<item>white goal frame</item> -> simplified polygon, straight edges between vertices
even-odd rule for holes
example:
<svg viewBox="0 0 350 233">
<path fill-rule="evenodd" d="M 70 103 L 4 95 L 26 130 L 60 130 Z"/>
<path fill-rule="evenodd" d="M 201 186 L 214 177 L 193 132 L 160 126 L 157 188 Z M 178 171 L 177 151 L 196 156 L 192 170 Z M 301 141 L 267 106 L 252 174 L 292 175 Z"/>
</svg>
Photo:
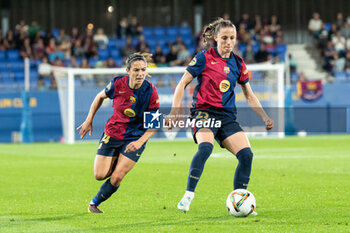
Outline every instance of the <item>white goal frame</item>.
<svg viewBox="0 0 350 233">
<path fill-rule="evenodd" d="M 75 84 L 74 77 L 79 74 L 80 75 L 84 75 L 103 74 L 117 76 L 117 75 L 126 74 L 125 68 L 106 68 L 86 69 L 78 68 L 56 67 L 52 67 L 52 72 L 63 72 L 67 73 L 68 81 L 67 94 L 68 102 L 65 110 L 68 112 L 68 117 L 65 125 L 63 118 L 62 123 L 64 138 L 64 143 L 69 144 L 75 144 Z M 285 96 L 284 91 L 284 76 L 285 64 L 253 64 L 247 65 L 248 71 L 277 71 L 278 75 L 278 84 L 278 102 L 276 107 L 283 109 Z M 186 67 L 167 67 L 165 68 L 148 68 L 147 71 L 150 74 L 180 74 L 185 73 Z M 279 114 L 278 125 L 279 129 L 284 129 L 284 112 L 283 114 Z M 284 137 L 284 130 L 282 132 L 278 132 L 278 137 Z M 60 102 L 61 113 L 63 112 L 62 110 L 65 106 Z"/>
</svg>

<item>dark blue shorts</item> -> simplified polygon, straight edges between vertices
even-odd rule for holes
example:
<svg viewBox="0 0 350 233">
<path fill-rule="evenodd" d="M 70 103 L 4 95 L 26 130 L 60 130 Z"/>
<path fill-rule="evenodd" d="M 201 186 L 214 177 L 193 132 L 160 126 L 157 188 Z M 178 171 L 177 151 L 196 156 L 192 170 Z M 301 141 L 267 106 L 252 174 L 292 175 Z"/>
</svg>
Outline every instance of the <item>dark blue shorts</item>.
<svg viewBox="0 0 350 233">
<path fill-rule="evenodd" d="M 193 128 L 193 138 L 196 144 L 197 142 L 196 138 L 195 136 L 199 129 L 204 128 L 210 129 L 213 132 L 215 139 L 220 145 L 223 148 L 222 142 L 228 137 L 238 132 L 243 131 L 243 130 L 237 121 L 231 118 L 223 113 L 215 113 L 203 110 L 199 110 L 192 113 L 192 117 L 197 121 L 202 121 L 204 126 L 201 127 L 197 127 L 197 126 Z M 214 123 L 208 125 L 210 126 L 205 127 L 204 123 L 208 121 L 214 122 L 221 121 L 221 126 L 216 128 Z"/>
<path fill-rule="evenodd" d="M 136 140 L 119 140 L 112 138 L 109 136 L 103 133 L 101 138 L 99 142 L 99 146 L 97 152 L 98 155 L 109 156 L 119 156 L 120 153 L 134 161 L 137 162 L 145 148 L 146 143 L 142 145 L 139 149 L 133 152 L 125 152 L 127 145 Z"/>
</svg>

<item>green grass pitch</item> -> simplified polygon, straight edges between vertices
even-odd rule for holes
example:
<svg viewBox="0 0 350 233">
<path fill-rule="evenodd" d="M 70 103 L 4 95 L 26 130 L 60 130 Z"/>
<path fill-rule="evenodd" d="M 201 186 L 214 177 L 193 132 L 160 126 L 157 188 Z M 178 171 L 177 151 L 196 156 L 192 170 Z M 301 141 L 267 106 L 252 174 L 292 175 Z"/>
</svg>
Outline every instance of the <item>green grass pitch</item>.
<svg viewBox="0 0 350 233">
<path fill-rule="evenodd" d="M 216 144 L 212 155 L 208 160 L 201 179 L 197 187 L 196 195 L 189 212 L 185 214 L 177 210 L 176 206 L 185 191 L 189 165 L 196 148 L 195 144 L 191 141 L 161 142 L 152 141 L 148 143 L 145 151 L 134 168 L 126 177 L 117 193 L 100 206 L 105 214 L 95 215 L 87 213 L 87 205 L 102 183 L 93 179 L 93 164 L 97 143 L 80 143 L 73 145 L 64 145 L 52 143 L 38 143 L 30 145 L 0 144 L 0 232 L 179 232 L 350 232 L 350 135 L 328 136 L 289 137 L 282 139 L 250 139 L 254 154 L 253 167 L 249 189 L 256 196 L 258 217 L 236 218 L 229 215 L 225 205 L 227 196 L 232 190 L 232 183 L 237 160 Z"/>
</svg>

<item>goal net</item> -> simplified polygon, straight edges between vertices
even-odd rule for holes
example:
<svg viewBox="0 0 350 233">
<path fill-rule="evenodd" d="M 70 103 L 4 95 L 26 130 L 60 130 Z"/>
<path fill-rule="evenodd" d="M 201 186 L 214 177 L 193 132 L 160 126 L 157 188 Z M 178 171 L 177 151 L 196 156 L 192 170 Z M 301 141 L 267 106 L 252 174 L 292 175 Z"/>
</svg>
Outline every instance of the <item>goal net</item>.
<svg viewBox="0 0 350 233">
<path fill-rule="evenodd" d="M 89 111 L 91 104 L 97 93 L 104 89 L 107 84 L 113 77 L 126 74 L 125 68 L 116 68 L 110 69 L 106 68 L 92 69 L 53 67 L 53 74 L 56 80 L 58 89 L 64 142 L 72 145 L 77 140 L 79 140 L 79 132 L 75 130 L 79 125 L 83 123 Z M 280 137 L 284 137 L 284 65 L 280 64 L 276 65 L 268 64 L 256 64 L 247 66 L 250 73 L 250 84 L 254 92 L 260 100 L 263 106 L 267 112 L 275 122 L 275 126 L 272 132 L 266 133 L 263 122 L 252 110 L 247 104 L 239 84 L 235 89 L 238 115 L 237 119 L 247 133 L 253 135 L 275 135 Z M 148 79 L 156 86 L 159 94 L 160 108 L 160 112 L 166 115 L 170 112 L 175 87 L 181 78 L 185 70 L 185 67 L 170 67 L 168 68 L 148 68 L 148 73 L 152 76 Z M 99 139 L 104 129 L 105 124 L 113 112 L 111 100 L 106 99 L 96 114 L 93 123 L 93 136 L 85 136 L 86 139 Z M 160 129 L 153 138 L 164 138 L 173 139 L 178 138 L 191 137 L 191 129 L 186 129 L 182 130 L 176 129 L 169 131 L 166 129 Z M 194 87 L 196 83 L 196 79 L 186 89 L 183 100 L 184 113 L 189 113 Z"/>
</svg>

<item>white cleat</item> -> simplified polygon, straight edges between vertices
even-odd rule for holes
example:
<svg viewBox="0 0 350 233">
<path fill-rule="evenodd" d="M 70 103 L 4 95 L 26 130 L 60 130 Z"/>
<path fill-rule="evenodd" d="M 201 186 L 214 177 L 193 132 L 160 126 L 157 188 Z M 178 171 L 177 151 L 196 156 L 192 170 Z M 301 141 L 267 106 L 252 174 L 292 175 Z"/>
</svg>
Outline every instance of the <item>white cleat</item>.
<svg viewBox="0 0 350 233">
<path fill-rule="evenodd" d="M 185 195 L 178 204 L 177 206 L 178 210 L 180 210 L 184 212 L 185 214 L 188 210 L 189 211 L 190 206 L 192 199 L 191 197 Z"/>
<path fill-rule="evenodd" d="M 255 211 L 254 211 L 249 215 L 253 216 L 257 216 L 259 214 Z"/>
</svg>

